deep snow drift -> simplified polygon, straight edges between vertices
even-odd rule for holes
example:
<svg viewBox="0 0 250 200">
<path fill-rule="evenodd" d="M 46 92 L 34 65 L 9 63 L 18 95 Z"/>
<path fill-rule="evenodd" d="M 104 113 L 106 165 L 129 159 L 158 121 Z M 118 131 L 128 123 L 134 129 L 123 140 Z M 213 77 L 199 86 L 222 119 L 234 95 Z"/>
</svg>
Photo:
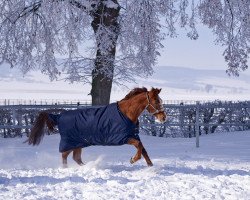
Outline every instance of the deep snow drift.
<svg viewBox="0 0 250 200">
<path fill-rule="evenodd" d="M 214 134 L 200 137 L 200 148 L 195 148 L 195 138 L 160 138 L 141 135 L 141 138 L 154 164 L 154 167 L 147 167 L 144 159 L 133 165 L 129 164 L 129 159 L 135 153 L 135 149 L 131 146 L 126 145 L 117 147 L 109 147 L 97 146 L 84 149 L 83 154 L 83 160 L 87 164 L 81 167 L 76 165 L 70 157 L 69 162 L 69 168 L 65 169 L 61 168 L 61 159 L 58 151 L 59 135 L 45 136 L 44 140 L 40 146 L 34 147 L 22 143 L 26 138 L 12 139 L 0 139 L 0 199 L 8 200 L 11 199 L 44 199 L 48 200 L 57 199 L 157 199 L 244 199 L 250 199 L 250 131 L 247 132 L 241 132 Z"/>
</svg>

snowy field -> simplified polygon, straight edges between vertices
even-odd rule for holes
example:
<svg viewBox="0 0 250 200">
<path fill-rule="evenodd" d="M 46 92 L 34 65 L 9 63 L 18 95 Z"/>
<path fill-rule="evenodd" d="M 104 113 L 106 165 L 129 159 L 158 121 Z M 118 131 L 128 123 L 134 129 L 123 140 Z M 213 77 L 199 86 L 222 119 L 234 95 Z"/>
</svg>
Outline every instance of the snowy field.
<svg viewBox="0 0 250 200">
<path fill-rule="evenodd" d="M 195 148 L 195 138 L 160 138 L 141 135 L 141 138 L 154 164 L 154 167 L 147 167 L 143 159 L 133 165 L 129 164 L 129 159 L 135 153 L 135 149 L 131 146 L 126 145 L 117 147 L 105 147 L 99 146 L 86 148 L 83 152 L 83 160 L 87 164 L 79 168 L 70 157 L 69 162 L 69 168 L 65 169 L 61 167 L 60 155 L 58 152 L 58 145 L 59 139 L 58 135 L 49 136 L 45 136 L 44 140 L 40 146 L 34 147 L 23 144 L 24 138 L 14 139 L 0 139 L 0 200 L 28 200 L 39 199 L 43 200 L 74 199 L 103 199 L 107 200 L 116 199 L 160 199 L 209 199 L 213 200 L 222 199 L 233 200 L 244 199 L 242 200 L 250 199 L 250 131 L 246 132 L 241 132 L 214 134 L 205 136 L 201 136 L 200 148 Z"/>
<path fill-rule="evenodd" d="M 242 101 L 250 99 L 250 72 L 243 73 L 238 77 L 231 77 L 227 76 L 224 70 L 210 70 L 181 67 L 162 66 L 155 68 L 155 73 L 149 79 L 137 78 L 135 83 L 126 83 L 126 87 L 119 87 L 113 84 L 111 96 L 111 101 L 114 102 L 123 98 L 129 91 L 135 87 L 147 87 L 149 90 L 152 86 L 155 87 L 162 88 L 161 97 L 162 99 L 167 101 L 178 100 L 194 100 L 209 101 L 219 100 Z M 24 77 L 17 68 L 11 69 L 6 65 L 1 66 L 0 87 L 0 101 L 6 99 L 18 99 L 35 100 L 56 99 L 63 101 L 64 100 L 91 100 L 91 96 L 89 95 L 91 88 L 89 84 L 83 85 L 79 83 L 70 84 L 62 80 L 58 81 L 50 82 L 48 77 L 38 72 L 32 72 Z"/>
</svg>

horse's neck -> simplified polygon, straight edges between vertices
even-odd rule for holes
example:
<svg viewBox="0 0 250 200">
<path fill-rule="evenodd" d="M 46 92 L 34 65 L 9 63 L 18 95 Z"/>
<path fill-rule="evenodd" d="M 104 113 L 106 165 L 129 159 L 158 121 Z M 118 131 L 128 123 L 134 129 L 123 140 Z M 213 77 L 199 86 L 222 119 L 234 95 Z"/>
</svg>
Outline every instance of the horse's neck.
<svg viewBox="0 0 250 200">
<path fill-rule="evenodd" d="M 125 115 L 132 121 L 136 124 L 138 120 L 138 118 L 143 111 L 147 105 L 146 99 L 145 97 L 145 93 L 141 93 L 143 94 L 140 94 L 130 98 L 130 99 L 119 101 L 118 104 L 120 111 Z"/>
</svg>

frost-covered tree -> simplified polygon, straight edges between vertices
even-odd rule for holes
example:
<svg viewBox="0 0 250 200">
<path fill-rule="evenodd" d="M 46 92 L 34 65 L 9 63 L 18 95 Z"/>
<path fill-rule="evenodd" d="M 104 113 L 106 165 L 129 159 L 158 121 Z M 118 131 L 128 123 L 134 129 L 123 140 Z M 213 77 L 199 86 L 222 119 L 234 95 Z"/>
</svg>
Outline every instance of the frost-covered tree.
<svg viewBox="0 0 250 200">
<path fill-rule="evenodd" d="M 213 32 L 216 36 L 216 43 L 220 44 L 226 48 L 223 54 L 228 65 L 227 73 L 229 74 L 238 76 L 240 71 L 248 68 L 247 62 L 249 57 L 250 51 L 250 0 L 204 0 L 200 2 L 198 7 L 199 15 L 202 23 L 206 25 L 213 30 Z"/>
<path fill-rule="evenodd" d="M 228 66 L 228 73 L 234 75 L 247 68 L 247 61 L 250 51 L 249 45 L 250 39 L 250 0 L 202 0 L 198 1 L 190 0 L 0 0 L 0 62 L 7 62 L 13 67 L 20 67 L 24 74 L 31 70 L 38 69 L 49 76 L 53 80 L 61 76 L 72 82 L 92 83 L 91 95 L 93 104 L 108 104 L 113 81 L 119 83 L 132 80 L 136 76 L 147 76 L 152 74 L 157 57 L 162 46 L 161 41 L 167 36 L 173 37 L 177 36 L 176 30 L 177 26 L 187 29 L 187 36 L 193 39 L 197 39 L 198 35 L 195 24 L 201 23 L 211 28 L 216 37 L 216 43 L 225 47 L 224 56 Z M 86 48 L 91 44 L 92 48 Z"/>
</svg>

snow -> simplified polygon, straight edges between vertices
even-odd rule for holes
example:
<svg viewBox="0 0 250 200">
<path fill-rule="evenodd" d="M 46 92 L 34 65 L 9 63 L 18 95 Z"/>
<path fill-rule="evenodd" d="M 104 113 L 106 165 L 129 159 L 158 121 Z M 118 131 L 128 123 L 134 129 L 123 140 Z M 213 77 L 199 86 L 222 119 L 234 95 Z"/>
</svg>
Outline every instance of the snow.
<svg viewBox="0 0 250 200">
<path fill-rule="evenodd" d="M 85 148 L 83 151 L 83 159 L 86 164 L 80 167 L 73 162 L 72 158 L 69 159 L 69 168 L 61 168 L 61 162 L 60 155 L 58 151 L 59 135 L 46 136 L 39 146 L 34 147 L 23 144 L 24 138 L 6 139 L 0 138 L 0 199 L 48 199 L 46 200 L 56 199 L 160 199 L 249 199 L 250 193 L 250 131 L 241 132 L 225 133 L 206 135 L 200 137 L 200 148 L 195 148 L 195 138 L 163 138 L 141 135 L 141 139 L 151 158 L 154 164 L 154 167 L 147 167 L 143 158 L 132 166 L 129 162 L 130 157 L 134 155 L 135 151 L 133 147 L 128 145 L 112 147 L 96 146 Z"/>
<path fill-rule="evenodd" d="M 243 74 L 239 77 L 228 77 L 224 70 L 201 70 L 192 68 L 182 67 L 163 66 L 155 68 L 156 72 L 149 79 L 137 78 L 135 83 L 127 83 L 125 87 L 120 87 L 113 85 L 111 96 L 111 102 L 114 102 L 123 98 L 129 91 L 135 87 L 145 87 L 149 88 L 154 87 L 162 88 L 161 97 L 164 101 L 186 100 L 195 101 L 199 100 L 204 101 L 225 100 L 236 101 L 240 100 L 242 101 L 250 99 L 250 74 Z M 32 72 L 23 77 L 17 68 L 10 69 L 6 64 L 1 66 L 0 89 L 0 101 L 7 99 L 12 99 L 35 100 L 39 102 L 41 100 L 59 100 L 60 102 L 73 100 L 76 101 L 91 101 L 91 96 L 89 95 L 91 88 L 91 86 L 87 84 L 77 83 L 70 84 L 62 80 L 50 82 L 48 77 L 37 72 Z"/>
</svg>

